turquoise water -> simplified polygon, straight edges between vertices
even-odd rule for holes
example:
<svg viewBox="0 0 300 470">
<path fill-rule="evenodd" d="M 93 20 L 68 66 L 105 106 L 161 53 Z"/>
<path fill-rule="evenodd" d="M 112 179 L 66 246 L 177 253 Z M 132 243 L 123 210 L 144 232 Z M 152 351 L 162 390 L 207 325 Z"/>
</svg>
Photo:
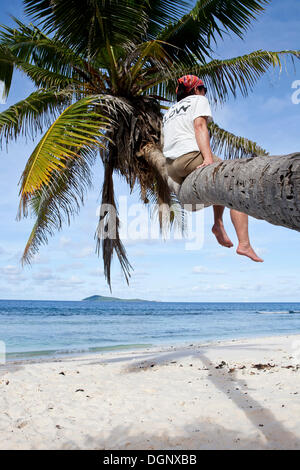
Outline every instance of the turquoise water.
<svg viewBox="0 0 300 470">
<path fill-rule="evenodd" d="M 222 339 L 234 339 L 257 336 L 267 336 L 300 333 L 300 303 L 193 303 L 111 302 L 107 303 L 46 301 L 16 301 L 0 300 L 0 341 L 6 342 L 7 360 L 83 353 L 150 346 L 151 345 L 171 345 L 190 342 L 204 342 Z"/>
</svg>

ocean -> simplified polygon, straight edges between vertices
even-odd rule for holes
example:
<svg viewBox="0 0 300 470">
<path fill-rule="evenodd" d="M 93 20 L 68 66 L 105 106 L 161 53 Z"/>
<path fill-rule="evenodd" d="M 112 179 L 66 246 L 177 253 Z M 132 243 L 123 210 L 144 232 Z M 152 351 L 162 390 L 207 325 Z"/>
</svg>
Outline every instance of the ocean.
<svg viewBox="0 0 300 470">
<path fill-rule="evenodd" d="M 175 345 L 244 338 L 300 333 L 300 303 L 168 303 L 144 302 L 28 301 L 0 300 L 0 340 L 6 344 L 7 360 L 20 360 L 109 351 L 161 345 Z"/>
</svg>

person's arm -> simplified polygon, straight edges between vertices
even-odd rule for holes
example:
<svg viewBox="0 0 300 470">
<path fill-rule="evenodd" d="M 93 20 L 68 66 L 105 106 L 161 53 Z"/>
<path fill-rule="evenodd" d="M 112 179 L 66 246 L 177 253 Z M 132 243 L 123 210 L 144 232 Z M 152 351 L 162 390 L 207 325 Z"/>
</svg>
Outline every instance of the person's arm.
<svg viewBox="0 0 300 470">
<path fill-rule="evenodd" d="M 207 117 L 197 117 L 194 121 L 194 127 L 196 140 L 200 151 L 201 151 L 204 160 L 202 165 L 201 165 L 196 168 L 200 168 L 214 163 L 212 153 L 210 146 L 210 138 L 207 125 Z"/>
</svg>

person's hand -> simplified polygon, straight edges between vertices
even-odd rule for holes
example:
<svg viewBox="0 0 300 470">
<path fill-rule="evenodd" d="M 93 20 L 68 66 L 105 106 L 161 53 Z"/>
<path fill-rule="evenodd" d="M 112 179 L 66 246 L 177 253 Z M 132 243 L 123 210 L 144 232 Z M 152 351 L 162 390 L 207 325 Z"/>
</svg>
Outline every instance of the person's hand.
<svg viewBox="0 0 300 470">
<path fill-rule="evenodd" d="M 214 163 L 213 159 L 209 159 L 211 160 L 204 160 L 202 164 L 197 167 L 196 169 L 202 168 L 206 166 L 210 166 L 209 165 Z"/>
</svg>

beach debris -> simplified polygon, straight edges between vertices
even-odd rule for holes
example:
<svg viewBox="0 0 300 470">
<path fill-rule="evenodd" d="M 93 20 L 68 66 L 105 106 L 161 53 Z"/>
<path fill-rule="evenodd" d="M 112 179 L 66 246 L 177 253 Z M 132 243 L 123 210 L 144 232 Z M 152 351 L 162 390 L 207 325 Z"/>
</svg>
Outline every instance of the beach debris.
<svg viewBox="0 0 300 470">
<path fill-rule="evenodd" d="M 228 372 L 228 373 L 232 373 L 237 369 L 233 368 L 230 368 Z"/>
<path fill-rule="evenodd" d="M 64 375 L 65 377 L 65 371 L 64 373 L 63 371 L 58 374 L 60 375 Z"/>
<path fill-rule="evenodd" d="M 214 368 L 217 369 L 221 369 L 225 366 L 227 365 L 225 361 L 222 361 L 219 365 Z"/>
<path fill-rule="evenodd" d="M 84 392 L 84 389 L 80 389 L 80 388 L 76 390 L 75 393 L 78 392 Z"/>
<path fill-rule="evenodd" d="M 258 363 L 260 364 L 256 364 L 252 365 L 252 368 L 254 368 L 258 370 L 268 370 L 275 367 L 276 366 L 269 363 L 265 364 Z"/>
<path fill-rule="evenodd" d="M 10 383 L 8 379 L 6 382 L 6 385 L 10 385 L 8 384 Z"/>
<path fill-rule="evenodd" d="M 58 425 L 56 425 L 57 430 L 58 429 L 62 429 L 62 426 Z"/>
<path fill-rule="evenodd" d="M 294 365 L 282 366 L 281 367 L 281 368 L 290 369 L 295 372 L 300 369 L 300 365 L 296 364 L 298 365 L 292 366 Z"/>
<path fill-rule="evenodd" d="M 264 424 L 259 424 L 259 427 L 264 427 Z"/>
<path fill-rule="evenodd" d="M 25 427 L 28 423 L 28 422 L 21 419 L 19 419 L 18 418 L 16 427 L 19 429 L 21 429 Z"/>
</svg>

